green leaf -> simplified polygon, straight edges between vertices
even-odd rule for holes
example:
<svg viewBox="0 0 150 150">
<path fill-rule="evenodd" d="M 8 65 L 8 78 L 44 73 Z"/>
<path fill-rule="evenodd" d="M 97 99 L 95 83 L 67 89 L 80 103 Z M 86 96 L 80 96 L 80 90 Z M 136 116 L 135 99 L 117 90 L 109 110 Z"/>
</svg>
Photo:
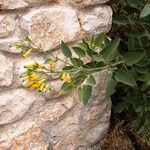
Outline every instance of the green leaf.
<svg viewBox="0 0 150 150">
<path fill-rule="evenodd" d="M 100 55 L 93 55 L 93 59 L 97 62 L 102 62 L 103 60 L 102 56 Z"/>
<path fill-rule="evenodd" d="M 144 74 L 149 72 L 150 70 L 150 65 L 143 67 L 138 67 L 136 66 L 135 68 L 138 73 Z"/>
<path fill-rule="evenodd" d="M 147 17 L 149 14 L 150 16 L 150 4 L 149 4 L 145 5 L 145 7 L 143 9 L 140 14 L 140 18 Z"/>
<path fill-rule="evenodd" d="M 65 56 L 70 58 L 72 55 L 70 48 L 67 46 L 67 44 L 62 41 L 61 44 L 61 49 L 63 53 Z"/>
<path fill-rule="evenodd" d="M 134 86 L 136 86 L 136 82 L 133 76 L 128 72 L 122 69 L 120 69 L 116 72 L 115 76 L 114 76 L 116 81 L 120 82 L 133 87 Z"/>
<path fill-rule="evenodd" d="M 73 66 L 66 66 L 62 69 L 65 71 L 72 71 L 70 70 L 75 69 L 75 67 Z"/>
<path fill-rule="evenodd" d="M 97 84 L 96 83 L 96 81 L 93 75 L 90 75 L 87 80 L 87 83 L 93 85 Z"/>
<path fill-rule="evenodd" d="M 149 59 L 148 59 L 144 57 L 145 58 L 142 58 L 137 64 L 136 62 L 136 66 L 140 67 L 144 67 L 150 64 L 150 63 Z"/>
<path fill-rule="evenodd" d="M 70 59 L 73 65 L 77 67 L 83 66 L 84 64 L 82 60 L 78 58 L 72 58 Z"/>
<path fill-rule="evenodd" d="M 95 61 L 92 61 L 87 63 L 82 67 L 87 68 L 92 68 L 90 69 L 96 68 L 100 68 L 105 66 L 104 63 Z"/>
<path fill-rule="evenodd" d="M 65 82 L 65 84 L 64 82 L 61 88 L 64 92 L 69 92 L 74 88 L 72 84 L 68 83 Z"/>
<path fill-rule="evenodd" d="M 128 105 L 124 102 L 126 101 L 122 101 L 115 106 L 115 112 L 121 113 L 126 107 Z"/>
<path fill-rule="evenodd" d="M 73 78 L 73 83 L 75 87 L 76 85 L 76 87 L 83 83 L 83 82 L 86 78 L 87 77 L 84 73 L 83 75 L 83 72 L 79 72 L 77 76 Z"/>
<path fill-rule="evenodd" d="M 128 40 L 128 49 L 130 50 L 134 49 L 135 45 L 135 43 L 133 35 L 129 35 Z"/>
<path fill-rule="evenodd" d="M 143 106 L 138 106 L 135 110 L 135 112 L 139 113 L 144 111 L 143 108 Z"/>
<path fill-rule="evenodd" d="M 87 51 L 86 51 L 89 56 L 93 58 L 93 56 L 98 55 L 98 53 L 97 53 L 93 50 L 90 48 L 88 48 Z"/>
<path fill-rule="evenodd" d="M 106 97 L 110 97 L 112 95 L 116 92 L 116 88 L 115 90 L 117 83 L 111 76 L 108 78 L 108 80 L 106 90 Z"/>
<path fill-rule="evenodd" d="M 127 0 L 127 2 L 130 6 L 139 10 L 140 10 L 140 5 L 139 0 Z"/>
<path fill-rule="evenodd" d="M 47 59 L 46 59 L 44 63 L 46 64 L 52 61 L 52 60 L 53 59 L 49 58 Z"/>
<path fill-rule="evenodd" d="M 90 48 L 88 44 L 88 42 L 87 44 L 84 40 L 83 43 L 79 43 L 79 47 L 84 50 L 85 50 L 86 53 L 91 57 L 93 57 L 93 55 L 97 55 L 97 53 Z"/>
<path fill-rule="evenodd" d="M 86 105 L 88 102 L 91 96 L 92 92 L 92 86 L 88 85 L 83 85 L 83 88 L 79 88 L 78 91 L 79 101 L 80 99 L 81 104 Z"/>
<path fill-rule="evenodd" d="M 113 56 L 114 58 L 114 54 L 115 55 L 117 51 L 117 47 L 119 46 L 120 40 L 121 39 L 114 39 L 116 40 L 112 40 L 101 52 L 102 57 L 106 60 L 109 61 Z"/>
<path fill-rule="evenodd" d="M 128 20 L 126 18 L 120 17 L 114 17 L 113 19 L 113 23 L 119 25 L 123 25 L 124 26 L 128 24 Z"/>
<path fill-rule="evenodd" d="M 98 35 L 94 40 L 94 45 L 100 47 L 101 47 L 102 43 L 104 42 L 105 36 L 107 34 L 104 33 L 102 33 Z"/>
<path fill-rule="evenodd" d="M 79 43 L 78 46 L 85 51 L 87 51 L 87 50 L 89 47 L 87 43 Z"/>
<path fill-rule="evenodd" d="M 129 52 L 127 53 L 123 56 L 126 64 L 129 66 L 133 65 L 138 62 L 143 58 L 144 54 L 143 52 Z"/>
<path fill-rule="evenodd" d="M 145 27 L 145 32 L 148 39 L 149 41 L 150 39 L 150 28 L 149 27 Z"/>
<path fill-rule="evenodd" d="M 82 49 L 79 47 L 74 47 L 72 48 L 76 54 L 80 57 L 85 57 L 86 53 L 84 49 Z"/>
</svg>

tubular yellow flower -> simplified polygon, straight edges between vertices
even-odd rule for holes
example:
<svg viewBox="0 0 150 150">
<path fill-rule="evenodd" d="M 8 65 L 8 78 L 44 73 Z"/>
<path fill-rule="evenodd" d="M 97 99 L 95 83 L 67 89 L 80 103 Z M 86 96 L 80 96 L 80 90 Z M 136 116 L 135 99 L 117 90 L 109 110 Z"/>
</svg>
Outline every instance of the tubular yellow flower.
<svg viewBox="0 0 150 150">
<path fill-rule="evenodd" d="M 54 62 L 50 62 L 49 64 L 50 70 L 52 73 L 54 71 L 55 67 L 55 63 Z"/>
<path fill-rule="evenodd" d="M 33 67 L 44 67 L 44 65 L 37 62 L 35 62 L 34 64 L 33 62 Z"/>
<path fill-rule="evenodd" d="M 43 79 L 36 82 L 36 83 L 31 86 L 31 88 L 35 89 L 39 89 L 42 84 L 47 80 L 45 79 Z"/>
<path fill-rule="evenodd" d="M 24 58 L 25 58 L 31 53 L 33 49 L 31 48 L 27 51 L 26 52 L 26 53 L 21 56 Z"/>
<path fill-rule="evenodd" d="M 45 87 L 46 83 L 41 83 L 43 84 L 39 87 L 39 91 L 43 91 Z"/>
<path fill-rule="evenodd" d="M 61 79 L 62 80 L 65 82 L 70 83 L 72 82 L 72 78 L 71 78 L 70 74 L 65 72 L 65 74 L 64 72 L 62 76 Z"/>
<path fill-rule="evenodd" d="M 34 68 L 33 65 L 32 63 L 32 65 L 28 65 L 24 66 L 24 68 L 29 69 L 30 69 L 30 70 Z"/>
<path fill-rule="evenodd" d="M 36 73 L 31 73 L 33 74 L 29 75 L 27 80 L 32 81 L 36 80 L 40 75 Z"/>
<path fill-rule="evenodd" d="M 33 84 L 35 83 L 32 81 L 27 80 L 25 84 L 24 85 L 25 88 L 30 88 L 32 85 Z"/>
</svg>

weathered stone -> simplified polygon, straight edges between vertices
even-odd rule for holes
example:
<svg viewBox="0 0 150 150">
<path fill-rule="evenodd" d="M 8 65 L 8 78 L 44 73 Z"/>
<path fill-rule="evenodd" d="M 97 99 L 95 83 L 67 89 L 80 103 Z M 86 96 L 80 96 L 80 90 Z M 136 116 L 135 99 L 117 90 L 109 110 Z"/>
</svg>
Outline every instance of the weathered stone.
<svg viewBox="0 0 150 150">
<path fill-rule="evenodd" d="M 6 10 L 11 9 L 9 10 L 18 9 L 29 7 L 40 5 L 47 4 L 53 1 L 58 1 L 56 0 L 0 0 L 0 10 Z"/>
<path fill-rule="evenodd" d="M 82 27 L 84 31 L 93 35 L 93 34 L 97 34 L 103 32 L 108 32 L 110 29 L 112 21 L 112 11 L 110 7 L 108 6 L 97 6 L 93 8 L 88 8 L 81 11 L 80 12 L 79 16 L 81 24 Z"/>
<path fill-rule="evenodd" d="M 28 4 L 30 6 L 35 6 L 40 5 L 47 4 L 54 1 L 55 2 L 58 0 L 25 0 Z"/>
<path fill-rule="evenodd" d="M 9 16 L 8 14 L 8 16 L 4 15 L 0 15 L 0 38 L 4 38 L 9 36 L 14 32 L 16 24 L 14 20 L 13 16 Z"/>
<path fill-rule="evenodd" d="M 109 128 L 109 123 L 105 123 L 103 124 L 104 123 L 100 124 L 97 126 L 88 131 L 87 135 L 85 137 L 86 141 L 92 145 L 97 143 L 106 136 L 107 133 Z"/>
<path fill-rule="evenodd" d="M 13 140 L 11 146 L 10 145 L 10 150 L 18 150 L 16 149 L 21 150 L 21 149 L 28 150 L 46 150 L 48 149 L 48 145 L 44 142 L 42 137 L 41 130 L 40 128 L 32 128 L 30 129 L 26 132 L 19 136 Z"/>
<path fill-rule="evenodd" d="M 58 46 L 59 46 L 61 40 L 69 42 L 74 40 L 77 39 L 78 36 L 80 31 L 80 26 L 78 20 L 76 11 L 68 7 L 62 6 L 52 6 L 52 7 L 37 9 L 33 10 L 29 13 L 24 16 L 23 17 L 21 23 L 22 23 L 22 27 L 23 29 L 27 29 L 29 31 L 29 35 L 33 42 L 39 46 L 40 46 L 45 50 L 56 48 Z"/>
<path fill-rule="evenodd" d="M 12 82 L 13 76 L 13 64 L 6 56 L 1 53 L 0 54 L 0 86 L 10 86 Z"/>
<path fill-rule="evenodd" d="M 17 49 L 13 47 L 10 46 L 14 44 L 14 43 L 19 41 L 20 39 L 20 31 L 19 26 L 18 17 L 17 15 L 7 14 L 9 15 L 2 14 L 4 15 L 0 15 L 0 51 L 5 51 L 15 53 L 20 53 L 21 51 L 21 49 Z"/>
<path fill-rule="evenodd" d="M 51 143 L 52 147 L 54 150 L 67 148 L 72 150 L 81 148 L 86 150 L 86 149 L 99 141 L 104 138 L 108 130 L 109 126 L 109 119 L 111 111 L 111 101 L 105 100 L 105 94 L 104 94 L 106 86 L 106 72 L 102 72 L 97 79 L 97 81 L 101 81 L 95 89 L 94 88 L 93 94 L 89 103 L 87 106 L 81 106 L 81 105 L 77 103 L 78 97 L 77 99 L 77 95 L 74 91 L 74 95 L 76 98 L 76 103 L 74 103 L 73 107 L 64 114 L 61 116 L 61 120 L 56 120 L 56 123 L 51 120 L 43 125 L 43 131 L 44 138 L 47 142 Z"/>
<path fill-rule="evenodd" d="M 25 117 L 24 118 L 13 123 L 8 124 L 4 126 L 1 126 L 0 131 L 1 131 L 0 142 L 0 150 L 8 150 L 11 146 L 12 145 L 15 138 L 20 136 L 21 135 L 22 135 L 32 128 L 34 127 L 38 127 L 34 124 L 36 123 L 36 118 L 32 118 L 29 116 Z"/>
<path fill-rule="evenodd" d="M 70 95 L 71 96 L 66 96 L 60 97 L 62 98 L 56 101 L 56 99 L 52 101 L 52 100 L 46 105 L 42 108 L 42 110 L 38 115 L 39 119 L 38 120 L 38 124 L 42 125 L 46 122 L 48 121 L 53 122 L 54 122 L 58 121 L 63 114 L 67 111 L 73 107 L 74 103 L 73 97 Z"/>
<path fill-rule="evenodd" d="M 23 8 L 28 6 L 28 4 L 24 1 L 26 0 L 0 0 L 0 8 L 1 10 L 14 9 Z"/>
<path fill-rule="evenodd" d="M 50 93 L 37 93 L 31 90 L 26 90 L 22 88 L 22 83 L 19 75 L 25 71 L 24 65 L 30 64 L 34 62 L 38 62 L 43 63 L 46 58 L 52 55 L 57 56 L 63 60 L 67 58 L 57 49 L 60 45 L 61 40 L 67 42 L 72 46 L 87 33 L 91 35 L 110 30 L 112 14 L 111 8 L 103 4 L 100 6 L 99 4 L 107 2 L 109 0 L 27 0 L 0 0 L 0 10 L 4 10 L 0 15 L 0 51 L 4 51 L 5 55 L 1 52 L 0 55 L 0 130 L 1 134 L 0 139 L 0 150 L 46 150 L 50 149 L 57 150 L 92 150 L 93 145 L 98 142 L 103 140 L 108 131 L 111 109 L 111 101 L 105 99 L 106 79 L 107 75 L 105 71 L 99 74 L 96 77 L 97 84 L 93 90 L 92 96 L 88 104 L 85 107 L 79 104 L 76 90 L 69 94 L 60 90 L 63 83 L 62 81 L 58 80 L 56 76 L 52 77 L 50 82 L 52 89 Z M 14 53 L 19 53 L 23 50 L 9 46 L 27 36 L 29 36 L 33 42 L 45 50 L 56 49 L 46 54 L 39 54 L 35 51 L 29 55 L 26 59 L 22 59 L 20 54 L 11 54 Z M 64 62 L 58 61 L 55 65 L 55 69 L 58 70 L 66 65 L 65 60 Z M 76 56 L 73 52 L 73 57 L 77 57 Z"/>
<path fill-rule="evenodd" d="M 13 122 L 22 118 L 30 108 L 36 100 L 42 99 L 42 97 L 40 97 L 32 92 L 30 92 L 24 89 L 15 89 L 17 90 L 13 90 L 6 92 L 4 92 L 0 94 L 0 125 L 7 124 Z"/>
<path fill-rule="evenodd" d="M 82 8 L 93 5 L 102 4 L 107 2 L 110 0 L 68 0 L 67 2 L 70 4 L 79 8 Z"/>
</svg>

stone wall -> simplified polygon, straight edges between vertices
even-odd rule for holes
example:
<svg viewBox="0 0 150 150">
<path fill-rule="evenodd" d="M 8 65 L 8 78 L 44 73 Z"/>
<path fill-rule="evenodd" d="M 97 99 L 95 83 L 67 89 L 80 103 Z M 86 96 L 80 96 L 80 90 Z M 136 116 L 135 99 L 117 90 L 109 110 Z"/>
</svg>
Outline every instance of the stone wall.
<svg viewBox="0 0 150 150">
<path fill-rule="evenodd" d="M 52 82 L 54 90 L 49 94 L 42 94 L 29 90 L 24 89 L 20 80 L 19 75 L 23 70 L 23 66 L 34 61 L 42 61 L 47 56 L 36 53 L 31 54 L 27 59 L 23 60 L 21 57 L 21 49 L 17 49 L 10 47 L 11 44 L 22 39 L 29 35 L 32 41 L 46 50 L 51 49 L 53 54 L 62 57 L 61 53 L 59 49 L 60 39 L 71 44 L 75 43 L 86 35 L 93 35 L 105 31 L 109 31 L 112 19 L 112 11 L 110 7 L 105 4 L 108 0 L 27 0 L 0 0 L 0 150 L 81 150 L 93 150 L 92 146 L 103 139 L 108 130 L 111 106 L 111 102 L 109 100 L 105 100 L 106 76 L 106 72 L 102 72 L 97 78 L 98 84 L 95 88 L 89 104 L 85 107 L 84 107 L 79 104 L 75 93 L 71 93 L 68 95 L 59 90 L 62 83 L 56 80 Z"/>
</svg>

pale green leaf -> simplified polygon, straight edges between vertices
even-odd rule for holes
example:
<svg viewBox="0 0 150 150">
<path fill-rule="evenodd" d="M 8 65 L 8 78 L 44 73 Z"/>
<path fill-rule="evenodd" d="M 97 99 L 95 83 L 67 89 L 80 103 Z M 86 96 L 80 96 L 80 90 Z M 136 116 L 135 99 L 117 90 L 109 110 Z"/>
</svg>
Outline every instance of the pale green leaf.
<svg viewBox="0 0 150 150">
<path fill-rule="evenodd" d="M 61 49 L 63 53 L 66 57 L 71 57 L 72 55 L 70 48 L 67 46 L 67 44 L 62 41 L 61 44 Z"/>
<path fill-rule="evenodd" d="M 143 58 L 144 54 L 143 52 L 129 52 L 127 53 L 123 56 L 123 57 L 125 61 L 125 63 L 129 66 L 133 65 L 138 62 Z"/>
<path fill-rule="evenodd" d="M 114 77 L 115 77 L 115 80 L 122 83 L 133 87 L 134 86 L 136 86 L 136 82 L 133 76 L 128 72 L 122 69 L 119 69 L 116 73 Z"/>
</svg>

